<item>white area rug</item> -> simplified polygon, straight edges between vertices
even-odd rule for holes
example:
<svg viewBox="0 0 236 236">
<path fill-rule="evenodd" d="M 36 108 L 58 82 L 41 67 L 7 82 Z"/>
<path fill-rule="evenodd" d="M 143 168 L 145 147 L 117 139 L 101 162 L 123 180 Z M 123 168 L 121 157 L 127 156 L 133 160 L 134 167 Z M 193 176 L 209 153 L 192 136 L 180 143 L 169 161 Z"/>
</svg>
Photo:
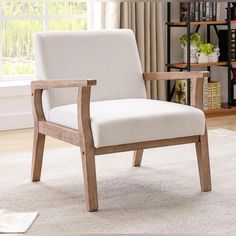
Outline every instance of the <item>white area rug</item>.
<svg viewBox="0 0 236 236">
<path fill-rule="evenodd" d="M 50 233 L 84 234 L 89 233 L 176 233 L 236 233 L 236 132 L 220 129 L 209 132 L 209 140 L 211 160 L 213 192 L 201 193 L 197 168 L 197 163 L 193 145 L 184 145 L 164 148 L 145 150 L 141 168 L 131 168 L 132 156 L 131 152 L 115 154 L 97 157 L 97 173 L 100 211 L 92 213 L 86 212 L 83 190 L 83 184 L 81 164 L 79 149 L 75 147 L 59 150 L 46 151 L 43 166 L 42 181 L 38 183 L 30 183 L 31 152 L 21 155 L 0 157 L 0 198 L 1 208 L 20 211 L 39 211 L 39 217 L 29 232 L 42 235 Z"/>
</svg>

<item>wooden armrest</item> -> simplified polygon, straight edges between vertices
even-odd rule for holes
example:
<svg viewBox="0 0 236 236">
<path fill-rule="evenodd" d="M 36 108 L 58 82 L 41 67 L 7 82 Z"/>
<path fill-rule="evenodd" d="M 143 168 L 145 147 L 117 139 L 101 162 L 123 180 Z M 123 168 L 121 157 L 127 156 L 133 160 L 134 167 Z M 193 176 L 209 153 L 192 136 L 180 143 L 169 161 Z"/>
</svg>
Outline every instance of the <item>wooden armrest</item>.
<svg viewBox="0 0 236 236">
<path fill-rule="evenodd" d="M 96 80 L 40 80 L 36 81 L 32 81 L 31 83 L 32 99 L 33 110 L 34 120 L 38 125 L 38 121 L 46 121 L 43 109 L 42 100 L 42 96 L 43 90 L 46 90 L 56 88 L 68 88 L 77 87 L 78 89 L 78 107 L 85 106 L 89 111 L 90 96 L 90 92 L 91 86 L 97 85 L 96 84 Z M 83 114 L 80 115 L 83 116 Z"/>
<path fill-rule="evenodd" d="M 143 77 L 145 81 L 152 80 L 172 80 L 183 79 L 187 79 L 191 78 L 192 79 L 196 79 L 200 78 L 209 77 L 210 75 L 211 74 L 207 71 L 191 71 L 189 72 L 147 72 L 143 73 Z"/>
<path fill-rule="evenodd" d="M 96 80 L 40 80 L 36 81 L 32 81 L 31 84 L 31 88 L 34 90 L 40 89 L 45 90 L 55 88 L 64 88 L 79 87 L 83 87 L 92 86 L 96 85 Z"/>
<path fill-rule="evenodd" d="M 210 73 L 207 71 L 192 71 L 190 72 L 156 72 L 144 73 L 143 75 L 144 81 L 163 80 L 170 80 L 187 79 L 191 79 L 191 91 L 190 98 L 191 102 L 190 103 L 191 105 L 200 109 L 203 109 L 203 88 L 204 78 L 210 77 Z"/>
</svg>

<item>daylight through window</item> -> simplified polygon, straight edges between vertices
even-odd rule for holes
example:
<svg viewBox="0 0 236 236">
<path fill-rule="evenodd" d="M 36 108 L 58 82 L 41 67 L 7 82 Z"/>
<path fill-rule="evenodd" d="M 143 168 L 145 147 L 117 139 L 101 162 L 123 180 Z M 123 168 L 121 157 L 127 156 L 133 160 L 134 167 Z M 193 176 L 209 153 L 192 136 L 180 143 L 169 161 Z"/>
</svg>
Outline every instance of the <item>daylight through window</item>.
<svg viewBox="0 0 236 236">
<path fill-rule="evenodd" d="M 1 49 L 0 54 L 1 65 L 0 72 L 0 80 L 12 77 L 19 77 L 36 74 L 35 73 L 33 41 L 33 36 L 36 32 L 62 30 L 82 30 L 87 29 L 87 13 L 88 11 L 86 2 L 76 1 L 32 1 L 15 1 L 3 0 L 0 4 L 0 45 Z"/>
</svg>

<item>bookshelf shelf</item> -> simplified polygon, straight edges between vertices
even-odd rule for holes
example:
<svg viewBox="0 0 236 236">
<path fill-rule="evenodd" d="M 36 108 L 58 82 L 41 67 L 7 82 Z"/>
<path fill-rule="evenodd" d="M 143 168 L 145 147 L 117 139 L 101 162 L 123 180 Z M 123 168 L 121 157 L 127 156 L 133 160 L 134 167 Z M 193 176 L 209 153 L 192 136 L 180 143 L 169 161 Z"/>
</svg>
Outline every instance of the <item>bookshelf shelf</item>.
<svg viewBox="0 0 236 236">
<path fill-rule="evenodd" d="M 191 64 L 191 67 L 194 68 L 212 67 L 215 66 L 227 66 L 228 64 L 228 62 L 226 61 L 222 62 L 205 63 Z M 166 66 L 170 68 L 181 69 L 187 69 L 187 66 L 189 66 L 185 63 L 173 63 L 171 64 L 166 64 Z M 232 65 L 236 65 L 236 61 L 232 61 L 231 64 Z"/>
<path fill-rule="evenodd" d="M 226 10 L 227 14 L 227 19 L 219 20 L 216 12 L 217 10 L 214 13 L 216 18 L 208 18 L 211 19 L 218 19 L 218 20 L 198 21 L 202 17 L 198 16 L 194 22 L 191 14 L 192 10 L 190 1 L 186 3 L 185 7 L 184 20 L 177 21 L 173 21 L 171 15 L 172 10 L 171 9 L 171 4 L 169 1 L 167 4 L 167 20 L 166 24 L 167 28 L 167 64 L 166 62 L 167 71 L 171 71 L 172 69 L 185 70 L 190 71 L 196 69 L 203 68 L 207 68 L 208 71 L 211 71 L 211 68 L 217 66 L 225 66 L 227 69 L 227 95 L 228 97 L 226 106 L 223 108 L 206 110 L 205 113 L 207 117 L 220 115 L 236 114 L 236 107 L 232 109 L 232 103 L 231 78 L 231 72 L 233 64 L 236 66 L 236 61 L 232 60 L 231 55 L 231 44 L 229 43 L 231 40 L 231 30 L 233 25 L 236 24 L 236 20 L 231 20 L 231 2 L 227 2 L 227 6 Z M 220 36 L 219 29 L 226 29 L 228 38 L 226 42 L 228 46 L 226 46 L 226 51 L 228 56 L 222 61 L 211 63 L 201 63 L 197 64 L 190 63 L 190 36 L 191 32 L 198 32 L 200 27 L 205 27 L 206 31 L 206 42 L 209 43 L 211 42 L 211 29 L 215 31 L 219 39 Z M 171 36 L 172 28 L 176 28 L 174 27 L 186 28 L 187 42 L 187 63 L 173 63 L 171 57 L 172 53 L 171 52 L 174 48 L 174 46 L 172 50 Z M 174 94 L 175 89 L 175 85 L 172 84 L 171 81 L 167 81 L 167 97 L 168 101 L 171 101 Z M 186 92 L 188 99 L 190 96 L 190 83 L 188 79 L 186 82 Z M 181 18 L 184 15 L 180 14 Z M 212 7 L 212 12 L 214 11 Z M 211 78 L 208 79 L 211 81 Z M 196 14 L 200 14 L 199 12 Z M 188 103 L 189 105 L 189 98 Z"/>
<path fill-rule="evenodd" d="M 190 22 L 190 25 L 227 25 L 227 21 L 197 21 L 195 22 Z M 173 27 L 181 27 L 179 26 L 185 27 L 187 26 L 187 22 L 167 22 L 166 24 Z M 236 21 L 231 21 L 231 23 L 236 23 Z"/>
</svg>

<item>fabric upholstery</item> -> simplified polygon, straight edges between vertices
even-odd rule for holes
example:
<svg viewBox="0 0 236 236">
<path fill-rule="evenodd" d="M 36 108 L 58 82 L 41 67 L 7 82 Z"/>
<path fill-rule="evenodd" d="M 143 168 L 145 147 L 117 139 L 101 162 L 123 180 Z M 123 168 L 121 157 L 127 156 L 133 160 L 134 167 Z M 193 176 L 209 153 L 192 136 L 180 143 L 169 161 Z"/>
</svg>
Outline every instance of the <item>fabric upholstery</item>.
<svg viewBox="0 0 236 236">
<path fill-rule="evenodd" d="M 35 38 L 36 59 L 37 73 L 37 79 L 42 80 L 49 80 L 54 79 L 58 80 L 73 79 L 93 79 L 97 80 L 97 85 L 92 89 L 91 100 L 95 101 L 115 99 L 136 98 L 146 98 L 146 92 L 144 82 L 142 76 L 142 71 L 137 48 L 134 36 L 132 30 L 105 30 L 101 31 L 90 31 L 68 32 L 56 32 L 38 33 Z M 75 103 L 76 101 L 77 89 L 55 89 L 49 91 L 48 95 L 44 97 L 44 103 L 49 103 L 49 109 L 58 106 Z"/>
<path fill-rule="evenodd" d="M 94 142 L 95 147 L 99 147 L 145 141 L 166 139 L 204 134 L 205 128 L 205 117 L 203 112 L 196 108 L 179 104 L 162 101 L 146 99 L 122 99 L 120 100 L 116 100 L 92 102 L 90 107 L 91 119 L 91 124 Z M 75 129 L 78 129 L 77 118 L 77 104 L 72 104 L 53 108 L 50 110 L 49 121 L 68 127 Z"/>
</svg>

